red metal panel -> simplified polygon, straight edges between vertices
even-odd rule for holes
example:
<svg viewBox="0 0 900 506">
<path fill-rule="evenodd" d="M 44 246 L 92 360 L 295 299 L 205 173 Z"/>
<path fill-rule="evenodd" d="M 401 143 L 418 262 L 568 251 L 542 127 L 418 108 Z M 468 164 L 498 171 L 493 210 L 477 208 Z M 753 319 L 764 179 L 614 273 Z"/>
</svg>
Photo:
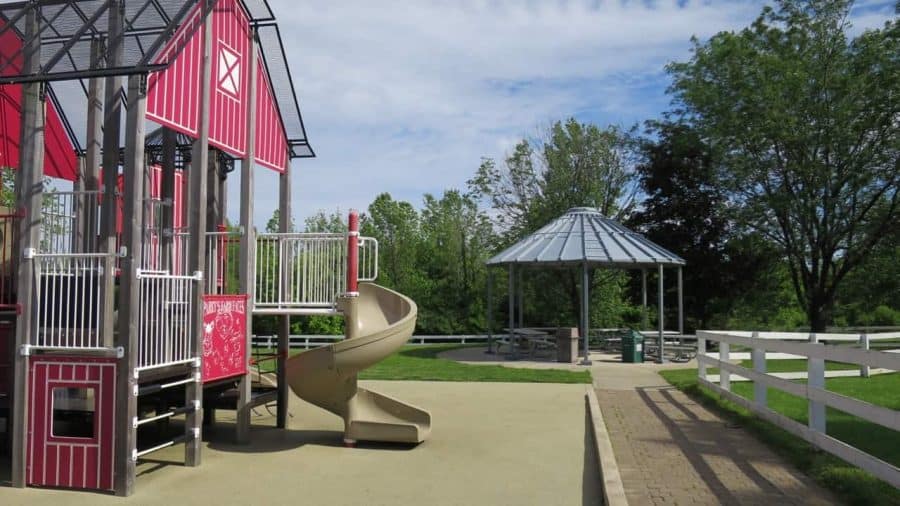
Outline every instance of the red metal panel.
<svg viewBox="0 0 900 506">
<path fill-rule="evenodd" d="M 113 486 L 113 463 L 115 400 L 115 374 L 116 360 L 109 358 L 47 356 L 33 358 L 30 364 L 30 424 L 28 448 L 27 481 L 29 485 L 110 490 Z M 53 414 L 53 392 L 54 388 L 88 388 L 94 391 L 94 424 L 93 437 L 70 437 L 54 435 L 52 426 Z"/>
<path fill-rule="evenodd" d="M 212 49 L 210 95 L 210 126 L 209 143 L 239 158 L 245 155 L 247 142 L 246 115 L 248 93 L 249 73 L 246 63 L 249 59 L 250 43 L 249 19 L 238 0 L 219 0 L 214 8 L 212 23 Z"/>
<path fill-rule="evenodd" d="M 61 178 L 73 181 L 77 178 L 77 163 L 74 146 L 66 133 L 54 104 L 48 99 L 46 113 L 44 174 L 51 177 Z M 18 167 L 20 162 L 19 153 L 21 115 L 22 85 L 0 85 L 0 167 Z M 4 62 L 18 53 L 21 47 L 21 42 L 14 31 L 10 30 L 0 34 L 0 61 Z M 22 63 L 22 56 L 20 54 L 14 58 L 14 64 L 5 69 L 4 75 L 17 73 Z"/>
<path fill-rule="evenodd" d="M 259 164 L 283 173 L 287 164 L 287 157 L 288 149 L 286 137 L 272 89 L 264 66 L 260 57 L 258 65 L 257 108 L 255 144 L 255 161 Z"/>
<path fill-rule="evenodd" d="M 179 28 L 160 54 L 157 63 L 170 61 L 174 53 L 181 49 L 181 53 L 177 57 L 165 70 L 151 74 L 148 80 L 147 111 L 146 117 L 175 130 L 196 138 L 199 124 L 198 106 L 199 100 L 200 66 L 203 48 L 203 28 L 199 2 L 187 19 Z"/>
<path fill-rule="evenodd" d="M 248 295 L 204 295 L 204 323 L 202 377 L 204 382 L 246 374 L 249 366 L 245 361 L 245 352 L 247 344 L 246 325 Z"/>
</svg>

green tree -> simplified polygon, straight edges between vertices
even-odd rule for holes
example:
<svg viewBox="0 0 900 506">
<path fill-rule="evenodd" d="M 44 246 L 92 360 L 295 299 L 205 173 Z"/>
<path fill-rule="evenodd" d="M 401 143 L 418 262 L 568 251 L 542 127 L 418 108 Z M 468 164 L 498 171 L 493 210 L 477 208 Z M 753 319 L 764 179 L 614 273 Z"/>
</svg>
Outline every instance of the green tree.
<svg viewBox="0 0 900 506">
<path fill-rule="evenodd" d="M 868 256 L 888 230 L 899 226 L 900 140 L 900 23 L 895 17 L 881 29 L 866 31 L 853 39 L 848 39 L 850 0 L 778 0 L 774 9 L 768 6 L 751 26 L 737 33 L 722 32 L 703 44 L 695 40 L 691 60 L 669 65 L 676 111 L 692 122 L 721 158 L 722 178 L 731 191 L 732 204 L 742 211 L 743 220 L 778 245 L 787 262 L 796 297 L 805 309 L 812 329 L 822 331 L 831 319 L 836 293 L 841 281 Z"/>
<path fill-rule="evenodd" d="M 628 136 L 615 127 L 602 128 L 570 118 L 564 122 L 555 122 L 544 134 L 544 138 L 536 141 L 521 140 L 500 167 L 492 158 L 484 159 L 473 178 L 468 182 L 470 190 L 475 197 L 485 200 L 494 211 L 495 222 L 500 230 L 506 232 L 509 243 L 517 240 L 559 216 L 572 207 L 585 206 L 597 208 L 608 217 L 620 215 L 628 209 L 633 199 L 633 171 L 631 167 Z"/>
<path fill-rule="evenodd" d="M 490 221 L 471 197 L 456 190 L 446 190 L 440 199 L 427 193 L 424 198 L 424 207 L 421 213 L 421 228 L 422 240 L 418 265 L 424 272 L 424 276 L 432 280 L 427 298 L 421 302 L 420 324 L 422 328 L 430 332 L 445 334 L 459 333 L 485 328 L 485 262 L 488 257 L 493 234 Z"/>
<path fill-rule="evenodd" d="M 403 201 L 396 201 L 387 193 L 382 193 L 370 204 L 367 215 L 361 219 L 361 227 L 363 235 L 374 237 L 379 241 L 379 277 L 385 285 L 411 295 L 418 293 L 424 280 L 416 266 L 420 237 L 418 212 L 410 203 Z"/>
<path fill-rule="evenodd" d="M 347 216 L 338 209 L 331 213 L 327 213 L 323 210 L 319 210 L 316 214 L 306 218 L 304 221 L 304 231 L 308 233 L 346 233 L 348 228 Z"/>
<path fill-rule="evenodd" d="M 718 164 L 710 148 L 695 129 L 682 122 L 648 122 L 646 136 L 639 141 L 642 160 L 637 166 L 640 188 L 645 197 L 639 209 L 629 217 L 629 225 L 645 234 L 649 239 L 670 249 L 685 259 L 684 284 L 686 326 L 691 329 L 710 328 L 711 317 L 727 314 L 738 299 L 735 295 L 757 287 L 764 271 L 768 272 L 781 262 L 776 251 L 758 234 L 735 225 L 727 204 L 729 192 L 720 179 Z M 674 322 L 677 315 L 673 313 L 666 320 Z"/>
</svg>

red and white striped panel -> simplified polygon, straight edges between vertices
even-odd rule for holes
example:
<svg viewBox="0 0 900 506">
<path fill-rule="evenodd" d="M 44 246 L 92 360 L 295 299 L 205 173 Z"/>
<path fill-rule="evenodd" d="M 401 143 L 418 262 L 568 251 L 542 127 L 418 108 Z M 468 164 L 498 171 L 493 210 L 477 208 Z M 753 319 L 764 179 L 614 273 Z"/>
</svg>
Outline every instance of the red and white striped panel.
<svg viewBox="0 0 900 506">
<path fill-rule="evenodd" d="M 173 55 L 183 44 L 187 44 L 173 62 L 163 71 L 150 74 L 148 81 L 147 110 L 146 117 L 189 136 L 196 138 L 199 125 L 199 95 L 203 48 L 203 28 L 199 3 L 165 47 L 155 63 L 169 62 Z"/>
<path fill-rule="evenodd" d="M 237 157 L 246 156 L 247 140 L 247 114 L 249 75 L 248 63 L 250 52 L 250 34 L 249 19 L 238 0 L 218 0 L 213 11 L 210 98 L 210 120 L 209 143 Z"/>
<path fill-rule="evenodd" d="M 260 55 L 257 71 L 258 75 L 255 147 L 255 161 L 259 164 L 283 173 L 288 163 L 288 146 L 284 128 L 279 114 L 276 100 Z"/>
<path fill-rule="evenodd" d="M 30 414 L 26 480 L 29 485 L 63 487 L 84 489 L 109 490 L 113 488 L 115 422 L 115 382 L 116 360 L 110 358 L 63 357 L 33 357 L 30 367 Z M 53 388 L 92 388 L 95 402 L 93 438 L 53 436 Z"/>
</svg>

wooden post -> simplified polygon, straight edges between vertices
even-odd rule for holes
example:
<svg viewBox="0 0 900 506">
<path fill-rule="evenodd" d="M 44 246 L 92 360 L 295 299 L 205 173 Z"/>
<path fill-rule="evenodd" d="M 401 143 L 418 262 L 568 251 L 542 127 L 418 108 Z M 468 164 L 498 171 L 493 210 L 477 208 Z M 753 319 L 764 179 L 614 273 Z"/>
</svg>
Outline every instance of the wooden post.
<svg viewBox="0 0 900 506">
<path fill-rule="evenodd" d="M 104 87 L 104 80 L 100 78 L 91 78 L 88 83 L 86 142 L 83 174 L 85 191 L 96 192 L 102 188 L 99 180 L 102 154 L 104 107 L 103 101 Z M 98 252 L 98 231 L 97 227 L 98 215 L 98 202 L 96 194 L 88 197 L 85 215 L 84 252 Z M 101 39 L 91 39 L 91 68 L 100 68 L 102 60 L 104 45 Z"/>
<path fill-rule="evenodd" d="M 870 350 L 870 342 L 868 334 L 864 332 L 860 334 L 860 344 L 862 349 L 867 351 Z M 866 378 L 870 377 L 870 366 L 866 365 L 860 365 L 860 376 Z"/>
<path fill-rule="evenodd" d="M 808 404 L 808 425 L 810 429 L 825 434 L 826 432 L 826 408 L 825 404 L 819 401 L 815 401 L 810 397 Z M 825 361 L 821 358 L 815 358 L 809 355 L 808 360 L 808 370 L 807 387 L 811 389 L 816 388 L 825 390 Z M 818 336 L 814 333 L 810 333 L 809 338 L 810 345 L 819 345 Z"/>
<path fill-rule="evenodd" d="M 706 356 L 707 346 L 707 341 L 705 335 L 702 331 L 697 331 L 697 356 L 698 378 L 705 380 L 707 379 L 707 367 L 702 358 Z"/>
<path fill-rule="evenodd" d="M 116 253 L 117 243 L 117 228 L 118 174 L 120 162 L 120 136 L 122 107 L 120 93 L 123 79 L 118 76 L 111 76 L 106 78 L 105 86 L 102 163 L 103 167 L 100 244 L 100 252 L 108 253 L 104 265 L 103 283 L 101 289 L 101 337 L 105 346 L 112 346 L 115 327 L 114 316 L 116 259 L 112 256 Z M 106 53 L 106 67 L 121 67 L 123 63 L 124 0 L 111 0 L 108 12 L 108 31 Z"/>
<path fill-rule="evenodd" d="M 286 369 L 286 361 L 289 353 L 290 315 L 281 315 L 279 318 L 278 355 L 276 375 L 278 384 L 276 422 L 277 427 L 282 428 L 286 427 L 288 407 L 288 391 Z M 279 177 L 279 232 L 287 233 L 292 231 L 291 222 L 291 192 L 290 163 Z M 290 267 L 284 255 L 280 259 L 281 285 L 285 291 L 290 280 Z"/>
<path fill-rule="evenodd" d="M 728 362 L 730 358 L 730 343 L 723 341 L 719 341 L 719 360 L 722 362 Z M 730 371 L 720 367 L 720 387 L 726 391 L 730 391 Z"/>
<path fill-rule="evenodd" d="M 207 161 L 207 197 L 205 206 L 206 212 L 206 232 L 218 232 L 218 226 L 221 222 L 220 207 L 220 196 L 219 191 L 221 187 L 219 180 L 219 151 L 213 148 Z M 218 261 L 219 257 L 220 238 L 214 235 L 208 235 L 206 243 L 206 256 L 207 260 L 204 271 L 206 282 L 205 282 L 207 293 L 215 294 L 219 293 L 218 278 L 223 274 L 218 271 L 222 268 Z"/>
<path fill-rule="evenodd" d="M 758 347 L 758 343 L 754 343 L 751 353 L 753 368 L 755 372 L 762 374 L 766 374 L 766 349 Z M 754 401 L 758 407 L 763 408 L 767 406 L 767 386 L 759 381 L 754 381 Z M 759 341 L 759 333 L 755 331 L 751 334 L 754 341 Z"/>
<path fill-rule="evenodd" d="M 17 319 L 15 352 L 12 358 L 14 367 L 12 410 L 11 484 L 15 487 L 25 487 L 26 476 L 29 409 L 28 401 L 28 356 L 20 352 L 30 343 L 34 312 L 33 254 L 39 243 L 39 234 L 42 216 L 42 205 L 45 109 L 44 83 L 35 82 L 22 84 L 22 103 L 20 145 L 20 166 L 16 178 L 17 208 L 22 215 L 17 229 L 18 257 L 17 301 L 21 310 Z M 41 53 L 39 4 L 31 3 L 25 19 L 25 39 L 23 72 L 36 73 L 40 70 Z"/>
<path fill-rule="evenodd" d="M 124 349 L 124 359 L 118 363 L 116 371 L 116 461 L 114 477 L 116 494 L 124 497 L 133 493 L 135 476 L 135 460 L 132 456 L 137 444 L 136 431 L 133 422 L 137 416 L 137 379 L 134 372 L 137 364 L 138 345 L 140 292 L 137 271 L 141 266 L 143 241 L 144 189 L 146 167 L 144 157 L 146 97 L 147 75 L 131 75 L 128 79 L 126 130 L 124 167 L 123 224 L 122 244 L 126 252 L 120 260 L 120 282 L 116 345 Z"/>
<path fill-rule="evenodd" d="M 177 136 L 175 131 L 167 127 L 163 127 L 162 136 L 162 145 L 160 195 L 163 205 L 161 211 L 161 235 L 159 239 L 160 259 L 161 264 L 158 268 L 176 273 L 173 263 L 174 257 L 173 253 L 175 228 L 174 221 L 174 211 L 177 204 L 175 200 L 176 152 Z"/>
<path fill-rule="evenodd" d="M 190 207 L 188 207 L 190 232 L 188 263 L 188 275 L 206 270 L 206 213 L 202 206 L 206 203 L 207 177 L 207 169 L 209 149 L 208 141 L 210 117 L 210 97 L 212 34 L 212 0 L 204 0 L 205 27 L 203 44 L 202 69 L 200 80 L 200 99 L 198 136 L 193 145 L 189 178 Z M 197 284 L 191 303 L 191 356 L 195 358 L 195 374 L 199 373 L 203 333 L 203 296 L 206 277 L 204 272 L 204 280 Z M 202 410 L 195 410 L 186 415 L 185 429 L 187 440 L 185 447 L 185 466 L 192 467 L 200 465 L 201 455 Z M 185 403 L 189 404 L 198 401 L 202 407 L 203 395 L 202 384 L 199 381 L 188 383 L 185 390 Z"/>
<path fill-rule="evenodd" d="M 241 161 L 240 224 L 243 230 L 243 234 L 240 240 L 239 263 L 239 292 L 248 295 L 246 326 L 245 330 L 247 338 L 245 349 L 245 363 L 250 364 L 252 340 L 252 306 L 255 300 L 255 236 L 253 232 L 254 175 L 256 113 L 257 63 L 257 30 L 251 27 L 250 43 L 248 103 L 247 118 L 247 148 L 245 158 Z M 246 374 L 239 379 L 236 428 L 236 441 L 241 444 L 248 443 L 251 423 L 251 412 L 249 405 L 251 398 L 251 384 L 250 375 Z"/>
</svg>

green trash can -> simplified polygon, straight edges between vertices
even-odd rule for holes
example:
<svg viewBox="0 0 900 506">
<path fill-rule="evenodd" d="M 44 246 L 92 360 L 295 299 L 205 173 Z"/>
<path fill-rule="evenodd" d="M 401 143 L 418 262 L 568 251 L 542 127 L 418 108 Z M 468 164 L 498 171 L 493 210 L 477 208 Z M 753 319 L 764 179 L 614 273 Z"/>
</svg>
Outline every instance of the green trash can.
<svg viewBox="0 0 900 506">
<path fill-rule="evenodd" d="M 644 336 L 636 330 L 630 330 L 622 337 L 622 362 L 627 363 L 644 363 Z"/>
</svg>

